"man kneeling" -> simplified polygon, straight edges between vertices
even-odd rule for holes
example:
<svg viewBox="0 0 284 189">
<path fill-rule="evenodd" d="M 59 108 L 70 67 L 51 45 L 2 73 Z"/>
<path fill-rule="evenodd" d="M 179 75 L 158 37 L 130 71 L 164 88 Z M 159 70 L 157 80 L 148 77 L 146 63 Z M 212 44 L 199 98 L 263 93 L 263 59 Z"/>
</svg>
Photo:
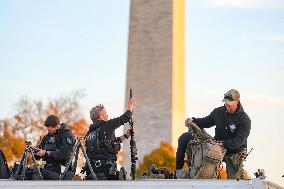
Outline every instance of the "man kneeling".
<svg viewBox="0 0 284 189">
<path fill-rule="evenodd" d="M 42 175 L 45 180 L 58 180 L 60 175 L 64 170 L 66 164 L 71 154 L 72 149 L 75 142 L 75 138 L 69 129 L 65 128 L 65 124 L 60 124 L 59 118 L 55 115 L 51 115 L 46 118 L 45 124 L 48 134 L 44 136 L 42 140 L 39 145 L 35 149 L 35 155 L 36 159 L 41 159 L 47 162 L 41 172 Z M 71 170 L 65 175 L 64 180 L 72 180 L 73 174 Z M 33 179 L 37 179 L 34 176 Z"/>
</svg>

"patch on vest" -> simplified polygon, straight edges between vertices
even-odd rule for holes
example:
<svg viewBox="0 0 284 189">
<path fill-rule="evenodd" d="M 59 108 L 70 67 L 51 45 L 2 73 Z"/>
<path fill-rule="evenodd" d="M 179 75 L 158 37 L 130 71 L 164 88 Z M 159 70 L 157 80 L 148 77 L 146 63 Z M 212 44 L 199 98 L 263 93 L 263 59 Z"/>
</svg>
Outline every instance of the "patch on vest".
<svg viewBox="0 0 284 189">
<path fill-rule="evenodd" d="M 50 137 L 49 142 L 51 143 L 55 143 L 55 137 Z"/>
<path fill-rule="evenodd" d="M 68 137 L 69 138 L 66 138 L 67 143 L 71 145 L 73 142 L 72 138 Z"/>
</svg>

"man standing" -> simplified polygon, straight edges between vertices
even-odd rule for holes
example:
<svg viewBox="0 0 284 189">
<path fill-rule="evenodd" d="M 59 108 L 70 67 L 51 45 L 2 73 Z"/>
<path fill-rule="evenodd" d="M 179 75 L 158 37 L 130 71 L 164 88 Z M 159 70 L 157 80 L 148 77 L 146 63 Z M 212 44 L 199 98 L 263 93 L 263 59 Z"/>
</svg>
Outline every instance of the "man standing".
<svg viewBox="0 0 284 189">
<path fill-rule="evenodd" d="M 44 124 L 48 132 L 48 134 L 44 136 L 42 140 L 35 150 L 36 151 L 35 156 L 38 159 L 42 158 L 46 163 L 42 171 L 42 175 L 45 180 L 57 180 L 60 175 L 64 170 L 61 169 L 66 165 L 71 153 L 72 149 L 75 142 L 75 138 L 69 129 L 65 128 L 65 124 L 60 124 L 58 116 L 53 115 L 49 115 Z M 64 179 L 72 180 L 72 175 L 67 174 Z"/>
<path fill-rule="evenodd" d="M 185 121 L 186 125 L 192 122 L 196 124 L 201 128 L 209 128 L 216 125 L 215 132 L 215 139 L 222 144 L 227 151 L 223 160 L 226 164 L 227 179 L 244 179 L 243 159 L 246 154 L 247 143 L 247 139 L 250 133 L 251 125 L 251 121 L 249 117 L 245 112 L 240 102 L 240 95 L 238 91 L 234 89 L 230 89 L 224 96 L 223 103 L 224 101 L 225 105 L 214 109 L 209 115 L 203 118 L 187 118 Z"/>
<path fill-rule="evenodd" d="M 117 162 L 116 164 L 117 159 L 116 155 L 120 149 L 120 143 L 126 139 L 130 137 L 132 131 L 128 129 L 127 133 L 119 137 L 115 137 L 115 130 L 125 123 L 127 123 L 131 119 L 133 110 L 136 104 L 135 98 L 131 98 L 128 102 L 128 110 L 124 114 L 119 117 L 112 119 L 108 120 L 108 115 L 103 105 L 98 105 L 91 109 L 90 113 L 90 117 L 93 122 L 94 123 L 90 125 L 89 130 L 85 138 L 86 144 L 86 151 L 92 165 L 94 171 L 98 180 L 117 180 L 119 177 L 117 169 Z M 87 169 L 87 179 L 91 178 L 90 177 L 90 173 Z"/>
</svg>

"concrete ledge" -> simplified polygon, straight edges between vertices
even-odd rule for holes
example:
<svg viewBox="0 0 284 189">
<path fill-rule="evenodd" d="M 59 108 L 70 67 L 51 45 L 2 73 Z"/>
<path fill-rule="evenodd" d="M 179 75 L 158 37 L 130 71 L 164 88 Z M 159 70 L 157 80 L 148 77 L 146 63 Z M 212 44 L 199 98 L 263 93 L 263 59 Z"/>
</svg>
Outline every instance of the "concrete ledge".
<svg viewBox="0 0 284 189">
<path fill-rule="evenodd" d="M 253 179 L 251 180 L 243 180 L 239 181 L 235 180 L 151 180 L 119 181 L 25 181 L 3 180 L 0 181 L 0 188 L 3 189 L 45 189 L 49 188 L 64 189 L 77 189 L 112 188 L 135 189 L 156 188 L 163 188 L 167 189 L 171 188 L 180 189 L 267 189 L 269 185 L 269 189 L 284 189 L 284 188 L 270 182 L 258 179 Z"/>
</svg>

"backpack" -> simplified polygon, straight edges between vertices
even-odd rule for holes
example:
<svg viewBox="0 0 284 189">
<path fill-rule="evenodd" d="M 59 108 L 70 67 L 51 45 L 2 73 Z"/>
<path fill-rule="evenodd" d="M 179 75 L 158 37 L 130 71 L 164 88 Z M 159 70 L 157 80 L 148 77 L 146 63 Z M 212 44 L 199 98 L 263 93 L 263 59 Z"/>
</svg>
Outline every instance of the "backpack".
<svg viewBox="0 0 284 189">
<path fill-rule="evenodd" d="M 187 126 L 193 131 L 194 139 L 194 140 L 190 142 L 190 145 L 188 145 L 191 149 L 186 151 L 188 154 L 191 150 L 189 177 L 193 179 L 204 179 L 219 178 L 220 173 L 221 169 L 220 168 L 222 164 L 222 161 L 226 152 L 226 149 L 221 145 L 213 140 L 212 141 L 213 137 L 211 136 L 203 130 L 200 129 L 196 124 L 192 123 Z"/>
<path fill-rule="evenodd" d="M 3 152 L 0 150 L 0 179 L 8 179 L 9 177 L 9 171 L 6 159 Z"/>
</svg>

